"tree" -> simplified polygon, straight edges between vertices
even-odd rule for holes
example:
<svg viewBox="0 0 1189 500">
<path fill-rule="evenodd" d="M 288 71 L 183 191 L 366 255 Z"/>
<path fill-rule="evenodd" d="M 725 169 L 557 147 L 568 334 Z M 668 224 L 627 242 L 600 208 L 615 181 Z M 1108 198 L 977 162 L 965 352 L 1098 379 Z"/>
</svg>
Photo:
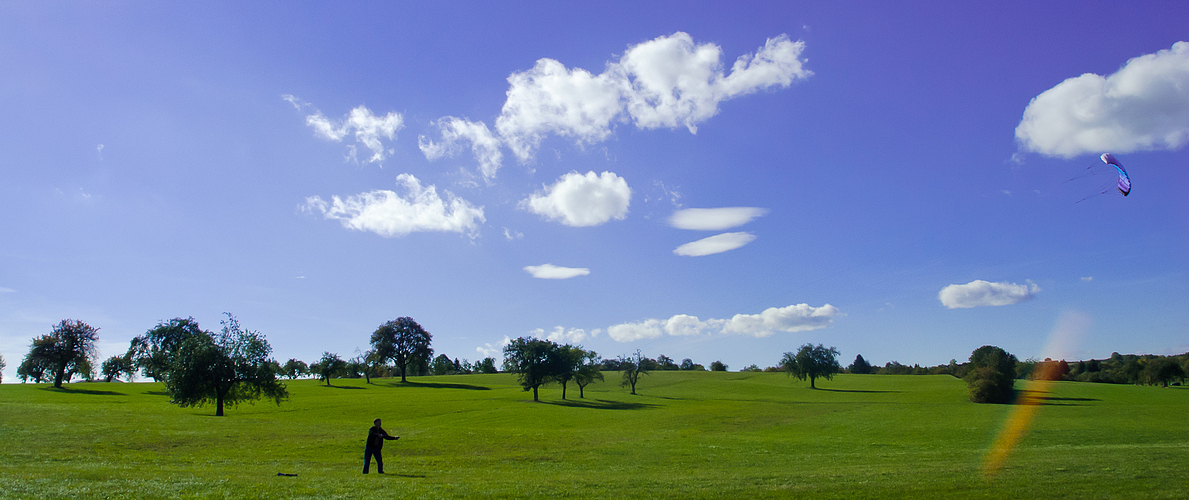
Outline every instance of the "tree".
<svg viewBox="0 0 1189 500">
<path fill-rule="evenodd" d="M 136 370 L 128 356 L 123 356 L 110 356 L 101 366 L 101 373 L 105 378 L 105 382 L 110 382 L 114 379 L 118 378 L 122 375 L 126 376 L 130 382 Z"/>
<path fill-rule="evenodd" d="M 977 403 L 1010 403 L 1014 395 L 1014 381 L 1018 359 L 1001 348 L 995 346 L 985 345 L 973 351 L 970 357 L 971 368 L 964 377 L 968 385 L 971 401 Z"/>
<path fill-rule="evenodd" d="M 539 339 L 532 337 L 522 337 L 511 341 L 503 348 L 505 370 L 517 373 L 520 384 L 525 391 L 533 390 L 534 401 L 539 401 L 538 392 L 539 386 L 552 380 L 560 372 L 564 362 L 560 353 L 561 347 L 552 341 Z"/>
<path fill-rule="evenodd" d="M 860 355 L 856 356 L 854 362 L 848 367 L 848 371 L 853 374 L 868 374 L 872 373 L 872 366 Z"/>
<path fill-rule="evenodd" d="M 30 350 L 25 356 L 17 370 L 18 377 L 24 382 L 31 379 L 36 383 L 41 383 L 49 369 L 49 352 L 54 342 L 47 334 L 33 340 Z"/>
<path fill-rule="evenodd" d="M 676 370 L 680 369 L 679 365 L 675 363 L 673 359 L 663 354 L 659 355 L 656 361 L 659 370 Z"/>
<path fill-rule="evenodd" d="M 1143 373 L 1143 377 L 1148 384 L 1155 385 L 1162 385 L 1167 388 L 1169 383 L 1179 379 L 1183 379 L 1186 375 L 1181 365 L 1175 358 L 1162 356 L 1149 361 L 1144 368 Z"/>
<path fill-rule="evenodd" d="M 485 357 L 482 361 L 477 364 L 475 371 L 482 373 L 490 374 L 499 372 L 495 366 L 495 359 L 491 357 Z"/>
<path fill-rule="evenodd" d="M 717 360 L 711 363 L 711 371 L 727 371 L 728 366 L 720 361 Z"/>
<path fill-rule="evenodd" d="M 77 372 L 89 380 L 93 376 L 92 361 L 97 355 L 98 328 L 92 327 L 83 322 L 67 319 L 54 326 L 50 334 L 34 339 L 27 359 L 30 363 L 30 369 L 38 370 L 43 373 L 47 372 L 53 376 L 54 387 L 60 388 L 64 380 L 69 381 Z M 37 378 L 41 379 L 41 372 Z"/>
<path fill-rule="evenodd" d="M 318 379 L 326 381 L 327 385 L 330 386 L 330 379 L 341 375 L 347 369 L 347 364 L 337 353 L 324 352 L 321 358 L 314 366 L 311 370 L 318 375 Z"/>
<path fill-rule="evenodd" d="M 384 323 L 371 335 L 371 346 L 382 360 L 392 360 L 401 371 L 401 382 L 407 382 L 406 375 L 410 365 L 428 365 L 434 351 L 430 346 L 433 337 L 411 318 L 407 317 L 402 317 L 395 320 Z"/>
<path fill-rule="evenodd" d="M 290 358 L 281 368 L 282 374 L 292 380 L 305 375 L 309 372 L 309 366 L 304 362 L 294 358 Z"/>
<path fill-rule="evenodd" d="M 620 356 L 618 360 L 623 379 L 620 385 L 625 387 L 630 386 L 632 395 L 636 394 L 635 388 L 640 374 L 648 374 L 649 368 L 653 361 L 643 356 L 640 350 L 637 350 L 635 354 L 631 356 Z"/>
<path fill-rule="evenodd" d="M 184 340 L 192 336 L 206 334 L 192 317 L 187 318 L 175 318 L 165 322 L 159 322 L 156 326 L 145 333 L 132 339 L 127 355 L 136 369 L 139 369 L 144 376 L 152 378 L 156 381 L 163 381 L 173 364 L 174 357 Z"/>
<path fill-rule="evenodd" d="M 595 351 L 583 351 L 583 358 L 578 369 L 573 378 L 580 390 L 580 398 L 584 398 L 584 387 L 596 381 L 603 381 L 604 377 L 600 369 L 602 365 L 600 360 L 600 356 Z"/>
<path fill-rule="evenodd" d="M 255 331 L 243 329 L 233 315 L 227 312 L 220 334 L 203 333 L 187 336 L 174 354 L 170 369 L 166 375 L 166 390 L 171 396 L 171 402 L 183 407 L 199 406 L 212 401 L 216 403 L 216 416 L 224 416 L 224 405 L 236 406 L 241 401 L 254 401 L 264 396 L 271 398 L 279 405 L 288 395 L 285 385 L 278 381 L 274 366 L 275 362 L 269 358 L 272 349 L 263 335 Z"/>
<path fill-rule="evenodd" d="M 808 377 L 811 383 L 811 389 L 815 389 L 815 379 L 819 377 L 831 380 L 833 375 L 841 371 L 841 367 L 836 358 L 840 352 L 834 347 L 826 348 L 819 343 L 816 347 L 808 343 L 801 346 L 797 353 L 785 352 L 780 365 L 786 373 L 795 377 L 800 380 L 804 380 Z"/>
<path fill-rule="evenodd" d="M 1 354 L 0 356 L 0 381 L 2 381 L 3 371 L 6 366 L 7 366 L 3 356 Z"/>
<path fill-rule="evenodd" d="M 430 372 L 434 375 L 446 375 L 452 373 L 454 369 L 454 363 L 449 357 L 444 354 L 440 354 L 434 359 L 430 365 Z"/>
</svg>

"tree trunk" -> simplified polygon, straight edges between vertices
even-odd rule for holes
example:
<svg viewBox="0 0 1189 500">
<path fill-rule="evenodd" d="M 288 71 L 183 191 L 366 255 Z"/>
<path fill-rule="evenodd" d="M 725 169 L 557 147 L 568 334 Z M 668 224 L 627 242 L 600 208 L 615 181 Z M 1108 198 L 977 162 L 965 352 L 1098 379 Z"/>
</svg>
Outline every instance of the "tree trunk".
<svg viewBox="0 0 1189 500">
<path fill-rule="evenodd" d="M 224 398 L 222 394 L 217 397 L 217 405 L 216 416 L 224 416 L 224 410 L 223 412 L 224 404 Z"/>
<path fill-rule="evenodd" d="M 538 402 L 539 401 L 538 396 L 538 387 L 540 386 L 535 385 L 533 386 L 534 402 Z"/>
<path fill-rule="evenodd" d="M 580 392 L 580 399 L 584 399 L 584 386 L 581 384 L 579 384 Z"/>
<path fill-rule="evenodd" d="M 406 375 L 406 365 L 402 363 L 401 368 L 401 381 L 402 383 L 407 382 Z"/>
<path fill-rule="evenodd" d="M 563 387 L 562 398 L 564 400 L 566 399 L 566 395 L 567 383 L 563 381 L 562 383 Z"/>
<path fill-rule="evenodd" d="M 811 385 L 811 389 L 816 389 L 815 384 L 815 377 L 810 376 Z"/>
</svg>

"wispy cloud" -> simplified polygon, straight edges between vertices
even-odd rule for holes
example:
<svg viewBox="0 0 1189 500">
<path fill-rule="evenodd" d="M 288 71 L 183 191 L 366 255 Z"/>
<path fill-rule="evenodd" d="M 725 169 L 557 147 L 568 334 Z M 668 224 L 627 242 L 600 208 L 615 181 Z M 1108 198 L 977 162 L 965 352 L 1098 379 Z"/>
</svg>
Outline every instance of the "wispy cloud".
<svg viewBox="0 0 1189 500">
<path fill-rule="evenodd" d="M 1177 149 L 1189 142 L 1189 69 L 1189 42 L 1179 41 L 1169 49 L 1131 59 L 1116 72 L 1105 77 L 1090 73 L 1067 79 L 1032 99 L 1026 108 L 1015 134 L 1021 149 L 1050 156 L 1071 157 L 1087 153 L 1099 153 L 1103 151 L 1126 152 L 1137 150 Z"/>
<path fill-rule="evenodd" d="M 0 293 L 14 293 L 17 291 L 16 290 L 9 288 L 4 287 L 0 287 Z"/>
<path fill-rule="evenodd" d="M 768 209 L 753 207 L 724 207 L 722 208 L 693 208 L 675 211 L 669 219 L 669 223 L 673 228 L 695 230 L 724 230 L 743 225 L 758 217 L 768 214 Z"/>
<path fill-rule="evenodd" d="M 397 132 L 403 127 L 403 116 L 396 112 L 390 112 L 382 116 L 375 114 L 365 106 L 361 105 L 351 110 L 343 119 L 332 120 L 316 109 L 313 114 L 306 116 L 306 124 L 313 128 L 316 136 L 336 142 L 341 142 L 349 136 L 353 136 L 356 144 L 348 145 L 348 160 L 357 161 L 357 145 L 362 145 L 373 153 L 365 162 L 381 163 L 392 150 L 384 147 L 383 140 L 395 141 Z M 282 99 L 288 101 L 299 111 L 312 106 L 292 95 L 283 95 Z"/>
<path fill-rule="evenodd" d="M 589 333 L 585 330 L 580 328 L 575 328 L 567 329 L 561 326 L 557 326 L 548 332 L 540 327 L 529 332 L 532 336 L 559 343 L 577 344 L 588 338 L 595 338 L 603 331 L 600 329 L 593 329 Z"/>
<path fill-rule="evenodd" d="M 511 342 L 511 340 L 508 336 L 504 336 L 502 340 L 497 346 L 490 343 L 485 343 L 483 346 L 475 347 L 478 354 L 484 357 L 492 357 L 498 360 L 502 357 L 503 348 Z"/>
<path fill-rule="evenodd" d="M 543 192 L 538 192 L 521 201 L 518 206 L 548 219 L 558 221 L 566 225 L 580 227 L 600 225 L 614 219 L 621 220 L 625 218 L 628 211 L 632 191 L 624 179 L 611 172 L 595 173 L 591 171 L 585 174 L 574 172 L 563 175 L 553 185 L 545 186 Z"/>
<path fill-rule="evenodd" d="M 1035 283 L 1019 284 L 1004 282 L 989 282 L 982 280 L 975 280 L 966 284 L 952 284 L 945 287 L 939 292 L 938 298 L 944 306 L 951 309 L 1010 305 L 1033 299 L 1040 289 Z"/>
<path fill-rule="evenodd" d="M 682 245 L 673 250 L 674 254 L 685 256 L 703 256 L 721 253 L 739 248 L 755 240 L 756 236 L 747 232 L 734 232 L 730 233 L 725 233 L 705 238 L 688 243 Z"/>
<path fill-rule="evenodd" d="M 445 190 L 445 198 L 438 195 L 435 185 L 424 186 L 411 174 L 402 174 L 397 177 L 397 184 L 403 186 L 406 192 L 403 196 L 391 190 L 376 190 L 346 197 L 333 196 L 329 202 L 317 196 L 309 197 L 301 208 L 305 211 L 322 214 L 326 219 L 339 220 L 345 228 L 363 231 L 369 231 L 385 237 L 399 237 L 413 232 L 436 231 L 465 233 L 475 238 L 480 224 L 486 221 L 482 207 L 477 207 Z"/>
<path fill-rule="evenodd" d="M 526 266 L 523 269 L 535 278 L 544 279 L 567 279 L 580 276 L 589 275 L 591 271 L 587 268 L 576 268 L 557 266 L 548 263 L 537 266 Z"/>
<path fill-rule="evenodd" d="M 446 116 L 433 123 L 438 127 L 441 138 L 439 142 L 434 142 L 422 134 L 418 139 L 419 148 L 429 161 L 455 156 L 465 143 L 469 143 L 472 153 L 479 164 L 479 171 L 486 180 L 494 179 L 502 163 L 502 154 L 499 141 L 484 123 L 471 121 L 466 119 Z"/>
</svg>

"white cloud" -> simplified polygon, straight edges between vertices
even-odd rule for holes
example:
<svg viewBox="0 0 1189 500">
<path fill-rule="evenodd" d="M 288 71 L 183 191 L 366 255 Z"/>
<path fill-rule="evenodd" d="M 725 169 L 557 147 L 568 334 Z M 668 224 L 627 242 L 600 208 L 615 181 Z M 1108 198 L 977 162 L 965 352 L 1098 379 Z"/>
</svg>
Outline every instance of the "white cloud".
<svg viewBox="0 0 1189 500">
<path fill-rule="evenodd" d="M 757 217 L 765 215 L 768 211 L 767 209 L 752 207 L 725 207 L 707 209 L 695 208 L 680 210 L 673 213 L 669 220 L 669 224 L 674 228 L 696 230 L 725 230 L 745 224 Z"/>
<path fill-rule="evenodd" d="M 736 249 L 745 245 L 756 239 L 755 235 L 745 232 L 734 232 L 732 233 L 725 233 L 705 238 L 692 242 L 684 244 L 673 250 L 673 253 L 684 256 L 702 256 L 720 253 Z"/>
<path fill-rule="evenodd" d="M 473 122 L 466 119 L 447 116 L 434 122 L 440 131 L 441 141 L 436 143 L 423 135 L 418 138 L 419 148 L 429 161 L 455 156 L 465 141 L 470 143 L 472 153 L 479 164 L 480 172 L 486 180 L 493 179 L 502 163 L 501 143 L 483 122 Z"/>
<path fill-rule="evenodd" d="M 1131 59 L 1116 72 L 1105 77 L 1090 73 L 1068 79 L 1032 99 L 1024 111 L 1022 120 L 1016 129 L 1016 138 L 1022 149 L 1051 156 L 1072 157 L 1086 153 L 1099 153 L 1103 151 L 1126 152 L 1138 150 L 1177 149 L 1189 142 L 1189 69 L 1189 42 L 1179 41 L 1169 49 Z"/>
<path fill-rule="evenodd" d="M 484 346 L 476 347 L 477 353 L 484 357 L 492 357 L 498 360 L 502 356 L 503 348 L 511 342 L 511 340 L 506 334 L 498 345 L 494 345 L 490 343 L 485 343 Z"/>
<path fill-rule="evenodd" d="M 557 266 L 550 264 L 546 264 L 538 266 L 526 266 L 523 269 L 535 278 L 544 279 L 566 279 L 581 276 L 588 275 L 590 272 L 588 268 L 574 268 Z"/>
<path fill-rule="evenodd" d="M 1089 282 L 1093 281 L 1093 277 L 1092 276 L 1089 276 L 1085 277 L 1080 277 L 1081 281 L 1085 282 Z"/>
<path fill-rule="evenodd" d="M 705 332 L 711 325 L 705 322 L 700 321 L 698 317 L 683 314 L 679 314 L 671 317 L 665 322 L 664 329 L 667 334 L 674 336 L 690 336 L 699 335 Z"/>
<path fill-rule="evenodd" d="M 813 73 L 803 68 L 803 41 L 792 42 L 785 34 L 769 39 L 756 53 L 739 57 L 732 66 L 730 74 L 724 74 L 721 59 L 721 48 L 711 43 L 695 44 L 689 34 L 679 32 L 631 46 L 618 61 L 608 62 L 606 71 L 597 75 L 581 68 L 567 69 L 561 62 L 546 58 L 538 60 L 532 69 L 510 75 L 507 99 L 494 127 L 503 141 L 522 162 L 530 161 L 543 138 L 553 134 L 574 139 L 580 146 L 606 140 L 617 121 L 630 120 L 640 129 L 685 127 L 694 134 L 698 124 L 717 114 L 719 102 L 767 88 L 788 86 L 795 80 L 807 78 Z"/>
<path fill-rule="evenodd" d="M 649 319 L 642 322 L 632 323 L 624 323 L 611 326 L 607 330 L 608 335 L 613 339 L 619 342 L 628 342 L 642 339 L 657 338 L 662 335 L 664 323 L 660 320 L 654 319 Z"/>
<path fill-rule="evenodd" d="M 982 280 L 975 280 L 966 284 L 952 284 L 945 287 L 939 292 L 938 298 L 944 306 L 951 309 L 1009 305 L 1031 300 L 1041 290 L 1035 283 L 1019 284 L 1004 282 L 989 282 Z"/>
<path fill-rule="evenodd" d="M 771 336 L 782 332 L 791 333 L 821 329 L 830 326 L 834 319 L 842 315 L 839 309 L 829 304 L 816 308 L 803 303 L 779 308 L 769 308 L 758 314 L 738 314 L 728 319 L 715 319 L 701 320 L 695 316 L 678 314 L 666 319 L 647 319 L 642 321 L 618 324 L 608 328 L 607 333 L 614 340 L 621 342 L 658 338 L 665 334 L 672 336 L 689 337 L 708 335 L 741 335 L 759 338 Z M 554 331 L 561 331 L 563 327 L 556 327 Z"/>
<path fill-rule="evenodd" d="M 745 315 L 738 314 L 723 322 L 722 328 L 725 333 L 732 333 L 760 338 L 767 337 L 779 332 L 792 332 L 808 331 L 823 328 L 830 325 L 840 312 L 837 308 L 829 304 L 819 307 L 813 307 L 803 303 L 779 308 L 769 308 L 758 314 Z"/>
<path fill-rule="evenodd" d="M 512 240 L 519 239 L 523 238 L 524 234 L 518 231 L 514 231 L 504 227 L 503 229 L 504 235 L 507 240 Z"/>
<path fill-rule="evenodd" d="M 0 293 L 14 293 L 17 291 L 16 290 L 9 288 L 4 287 L 0 287 Z"/>
<path fill-rule="evenodd" d="M 556 220 L 570 226 L 580 227 L 600 225 L 612 219 L 621 220 L 625 218 L 630 204 L 631 190 L 625 180 L 613 173 L 605 171 L 597 175 L 591 171 L 584 175 L 574 172 L 563 175 L 555 184 L 545 187 L 544 193 L 538 192 L 520 202 L 519 207 L 552 220 Z"/>
<path fill-rule="evenodd" d="M 445 200 L 438 195 L 434 185 L 423 187 L 415 177 L 409 174 L 402 174 L 397 177 L 397 185 L 403 185 L 408 194 L 402 196 L 390 190 L 376 190 L 342 198 L 334 195 L 329 203 L 317 196 L 307 198 L 303 210 L 321 213 L 325 218 L 339 220 L 345 228 L 363 231 L 369 231 L 385 237 L 399 237 L 413 232 L 436 231 L 465 233 L 473 237 L 477 234 L 479 225 L 485 221 L 483 207 L 477 207 L 445 190 Z"/>
<path fill-rule="evenodd" d="M 580 328 L 573 328 L 568 330 L 561 326 L 556 326 L 547 335 L 545 330 L 540 328 L 535 329 L 529 332 L 532 336 L 562 344 L 577 344 L 588 338 L 596 337 L 602 331 L 598 329 L 592 330 L 589 335 L 586 331 Z"/>
<path fill-rule="evenodd" d="M 403 117 L 399 113 L 390 112 L 382 116 L 377 116 L 365 106 L 361 105 L 351 110 L 342 120 L 335 121 L 328 118 L 319 111 L 306 117 L 306 123 L 315 130 L 315 135 L 336 142 L 341 142 L 349 135 L 353 135 L 357 144 L 361 144 L 373 153 L 367 162 L 381 162 L 391 150 L 386 150 L 383 144 L 383 139 L 395 140 L 397 131 L 403 128 Z M 291 95 L 283 95 L 281 98 L 291 103 L 296 109 L 301 110 L 310 105 Z M 349 145 L 349 158 L 355 160 L 357 145 Z"/>
</svg>

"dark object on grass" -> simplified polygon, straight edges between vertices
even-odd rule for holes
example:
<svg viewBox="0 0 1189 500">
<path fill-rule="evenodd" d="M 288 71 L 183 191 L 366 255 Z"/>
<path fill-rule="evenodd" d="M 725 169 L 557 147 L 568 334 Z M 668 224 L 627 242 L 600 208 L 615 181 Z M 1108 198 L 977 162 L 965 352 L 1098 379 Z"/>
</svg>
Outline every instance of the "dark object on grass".
<svg viewBox="0 0 1189 500">
<path fill-rule="evenodd" d="M 277 473 L 277 476 L 294 477 L 298 476 L 296 475 L 298 474 L 283 473 L 279 473 L 281 472 Z"/>
</svg>

